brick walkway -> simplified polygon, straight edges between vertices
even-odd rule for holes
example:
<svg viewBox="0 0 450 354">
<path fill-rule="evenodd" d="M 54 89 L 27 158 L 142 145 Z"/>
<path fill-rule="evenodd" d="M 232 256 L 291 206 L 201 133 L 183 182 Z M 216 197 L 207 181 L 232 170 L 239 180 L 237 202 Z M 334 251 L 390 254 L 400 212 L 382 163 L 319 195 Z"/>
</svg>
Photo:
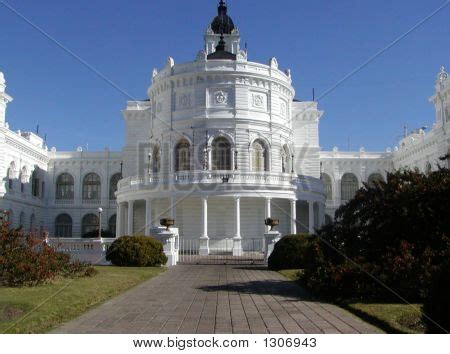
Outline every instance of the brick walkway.
<svg viewBox="0 0 450 354">
<path fill-rule="evenodd" d="M 280 274 L 254 267 L 222 266 L 211 265 L 205 266 L 184 265 L 175 267 L 89 312 L 56 330 L 55 333 L 143 333 L 147 334 L 162 333 L 200 333 L 204 334 L 221 333 L 261 333 L 377 333 L 376 329 L 350 314 L 330 304 L 308 301 L 302 298 L 302 290 L 295 284 L 285 280 Z"/>
</svg>

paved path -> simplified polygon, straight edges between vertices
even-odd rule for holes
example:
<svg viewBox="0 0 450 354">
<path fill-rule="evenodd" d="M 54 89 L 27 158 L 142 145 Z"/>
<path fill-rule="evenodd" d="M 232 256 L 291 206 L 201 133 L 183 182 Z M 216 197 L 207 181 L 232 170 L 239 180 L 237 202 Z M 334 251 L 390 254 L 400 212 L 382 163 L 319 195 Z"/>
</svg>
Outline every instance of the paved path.
<svg viewBox="0 0 450 354">
<path fill-rule="evenodd" d="M 324 303 L 307 301 L 302 290 L 295 283 L 287 281 L 280 274 L 255 267 L 223 266 L 210 265 L 206 266 L 185 265 L 172 268 L 158 276 L 113 299 L 56 330 L 55 333 L 135 333 L 139 334 L 170 333 L 200 333 L 204 334 L 223 333 L 256 334 L 271 333 L 279 334 L 284 333 L 377 333 L 376 329 L 338 307 Z"/>
</svg>

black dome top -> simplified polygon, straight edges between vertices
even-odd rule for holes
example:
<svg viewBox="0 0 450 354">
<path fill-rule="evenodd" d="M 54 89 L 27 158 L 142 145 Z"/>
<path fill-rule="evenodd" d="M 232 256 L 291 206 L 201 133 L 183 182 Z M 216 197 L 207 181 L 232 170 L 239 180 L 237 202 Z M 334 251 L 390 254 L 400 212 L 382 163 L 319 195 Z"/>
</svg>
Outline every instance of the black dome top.
<svg viewBox="0 0 450 354">
<path fill-rule="evenodd" d="M 231 18 L 227 14 L 227 6 L 225 2 L 226 1 L 221 0 L 218 7 L 218 16 L 216 16 L 211 24 L 211 28 L 215 34 L 231 34 L 232 32 L 235 28 L 235 26 Z"/>
</svg>

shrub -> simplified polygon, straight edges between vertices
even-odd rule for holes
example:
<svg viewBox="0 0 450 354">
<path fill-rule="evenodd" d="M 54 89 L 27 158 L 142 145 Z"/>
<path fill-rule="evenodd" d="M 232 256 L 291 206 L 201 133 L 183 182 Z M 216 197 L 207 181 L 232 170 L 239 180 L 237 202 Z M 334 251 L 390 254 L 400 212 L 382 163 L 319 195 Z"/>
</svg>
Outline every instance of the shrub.
<svg viewBox="0 0 450 354">
<path fill-rule="evenodd" d="M 143 236 L 123 236 L 113 242 L 113 243 L 108 250 L 106 256 L 106 260 L 111 261 L 113 265 L 119 266 L 142 267 L 152 267 L 164 265 L 167 263 L 167 258 L 163 251 L 163 245 L 158 241 L 152 238 Z"/>
<path fill-rule="evenodd" d="M 0 285 L 9 286 L 34 286 L 50 280 L 58 276 L 69 277 L 82 276 L 95 273 L 94 269 L 85 264 L 70 261 L 70 256 L 63 253 L 57 252 L 46 244 L 43 239 L 37 237 L 31 234 L 24 236 L 20 230 L 10 230 L 7 224 L 3 224 L 0 228 Z"/>
<path fill-rule="evenodd" d="M 304 272 L 301 279 L 305 285 L 318 294 L 332 298 L 354 297 L 363 300 L 390 301 L 399 301 L 397 294 L 411 302 L 422 302 L 427 293 L 433 273 L 448 257 L 450 246 L 450 224 L 448 220 L 448 211 L 450 207 L 450 169 L 441 168 L 425 175 L 416 171 L 403 170 L 388 174 L 386 182 L 379 183 L 375 186 L 366 186 L 358 191 L 353 199 L 338 209 L 334 223 L 325 226 L 316 233 L 320 240 L 313 251 L 312 261 Z"/>
<path fill-rule="evenodd" d="M 307 234 L 299 234 L 297 235 L 291 235 L 285 236 L 276 244 L 272 253 L 269 257 L 268 264 L 269 269 L 273 270 L 292 269 L 304 269 L 311 261 L 312 250 L 315 246 L 316 242 L 316 238 Z"/>
<path fill-rule="evenodd" d="M 450 332 L 450 307 L 449 303 L 450 295 L 450 262 L 447 260 L 433 276 L 427 297 L 425 299 L 423 311 L 425 315 L 423 319 L 428 333 L 434 333 L 445 334 Z"/>
</svg>

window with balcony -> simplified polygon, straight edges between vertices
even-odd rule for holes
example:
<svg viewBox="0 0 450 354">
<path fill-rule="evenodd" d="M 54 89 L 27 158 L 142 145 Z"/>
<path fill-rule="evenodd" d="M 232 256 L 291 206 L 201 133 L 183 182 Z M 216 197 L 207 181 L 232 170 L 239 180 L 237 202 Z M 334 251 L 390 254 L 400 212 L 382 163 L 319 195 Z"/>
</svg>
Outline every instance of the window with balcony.
<svg viewBox="0 0 450 354">
<path fill-rule="evenodd" d="M 56 199 L 59 200 L 73 200 L 74 198 L 74 179 L 69 173 L 65 173 L 60 175 L 57 179 L 56 186 Z"/>
<path fill-rule="evenodd" d="M 256 140 L 252 145 L 251 149 L 252 163 L 252 171 L 257 172 L 269 171 L 268 151 L 264 143 L 265 142 L 259 141 L 261 140 Z"/>
<path fill-rule="evenodd" d="M 55 237 L 62 238 L 71 238 L 72 236 L 72 226 L 73 224 L 71 216 L 67 214 L 59 214 L 55 220 Z"/>
<path fill-rule="evenodd" d="M 22 169 L 19 177 L 20 181 L 20 187 L 21 193 L 24 193 L 25 191 L 25 186 L 28 181 L 28 171 L 26 167 L 24 166 Z"/>
<path fill-rule="evenodd" d="M 327 201 L 331 201 L 333 198 L 333 193 L 332 182 L 331 177 L 327 174 L 323 173 L 321 177 L 321 179 L 324 185 L 326 195 L 326 199 Z"/>
<path fill-rule="evenodd" d="M 292 164 L 292 158 L 291 154 L 287 145 L 284 145 L 282 149 L 281 154 L 282 172 L 285 173 L 291 173 L 292 171 L 292 167 L 291 162 Z"/>
<path fill-rule="evenodd" d="M 84 201 L 97 201 L 101 199 L 101 182 L 100 178 L 97 174 L 93 173 L 90 173 L 84 177 L 83 184 L 83 191 L 82 195 Z"/>
<path fill-rule="evenodd" d="M 190 171 L 191 167 L 191 147 L 188 141 L 183 139 L 176 145 L 175 150 L 175 171 L 179 172 L 180 171 Z"/>
<path fill-rule="evenodd" d="M 40 185 L 39 172 L 36 168 L 32 173 L 31 182 L 32 180 L 32 196 L 35 197 L 39 197 L 40 195 Z"/>
<path fill-rule="evenodd" d="M 212 170 L 232 170 L 232 165 L 231 146 L 228 140 L 223 137 L 219 137 L 214 140 L 212 144 Z"/>
<path fill-rule="evenodd" d="M 347 173 L 342 177 L 341 184 L 341 200 L 343 201 L 347 201 L 352 200 L 359 188 L 358 181 L 357 177 L 353 174 L 351 173 Z"/>
<path fill-rule="evenodd" d="M 97 215 L 93 214 L 88 214 L 83 217 L 82 222 L 82 237 L 83 237 L 87 234 L 94 231 L 97 231 L 99 227 L 99 220 Z"/>
<path fill-rule="evenodd" d="M 7 171 L 7 177 L 8 181 L 7 182 L 8 190 L 11 191 L 14 189 L 14 180 L 16 173 L 15 163 L 13 162 L 12 161 Z"/>
<path fill-rule="evenodd" d="M 116 200 L 116 196 L 115 193 L 117 192 L 118 188 L 118 182 L 122 179 L 122 175 L 119 173 L 117 173 L 112 176 L 110 180 L 109 197 L 110 200 L 112 201 Z"/>
</svg>

